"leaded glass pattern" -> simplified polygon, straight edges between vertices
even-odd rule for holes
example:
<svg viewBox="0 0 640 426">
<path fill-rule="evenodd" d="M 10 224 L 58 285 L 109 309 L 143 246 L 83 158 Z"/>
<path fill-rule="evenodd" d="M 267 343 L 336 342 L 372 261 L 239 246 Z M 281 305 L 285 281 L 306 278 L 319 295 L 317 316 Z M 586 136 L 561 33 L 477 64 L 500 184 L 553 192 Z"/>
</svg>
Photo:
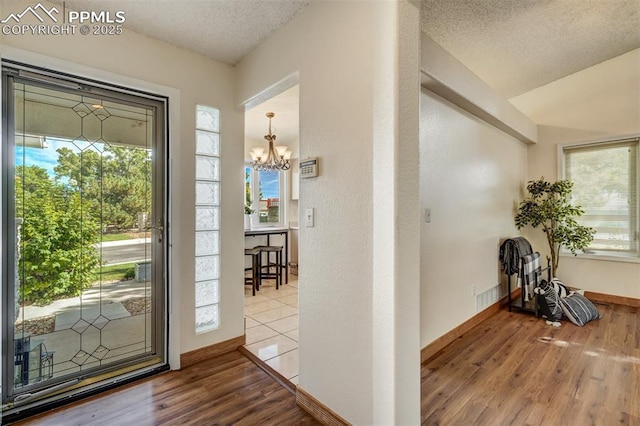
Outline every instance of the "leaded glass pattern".
<svg viewBox="0 0 640 426">
<path fill-rule="evenodd" d="M 6 110 L 16 135 L 8 140 L 14 161 L 10 196 L 15 207 L 11 213 L 16 224 L 15 275 L 8 294 L 15 293 L 15 313 L 5 326 L 6 341 L 14 341 L 11 357 L 19 361 L 12 378 L 6 380 L 2 389 L 15 395 L 77 378 L 83 379 L 157 356 L 162 343 L 155 332 L 162 308 L 154 301 L 163 284 L 151 276 L 152 266 L 156 261 L 152 254 L 151 235 L 139 218 L 154 215 L 153 195 L 159 182 L 152 179 L 153 161 L 159 141 L 152 133 L 157 123 L 153 104 L 113 92 L 109 98 L 98 98 L 83 89 L 69 90 L 51 85 L 17 83 L 4 94 L 15 107 Z M 218 218 L 217 207 L 204 206 L 200 223 L 213 239 L 203 246 L 205 257 L 203 277 L 217 276 L 219 268 L 217 237 Z M 219 196 L 217 188 L 205 188 L 206 200 L 211 205 Z M 210 303 L 218 300 L 209 293 L 217 287 L 200 291 Z M 217 176 L 217 165 L 215 169 L 207 171 L 207 176 Z"/>
<path fill-rule="evenodd" d="M 195 332 L 200 333 L 219 328 L 219 304 L 220 250 L 219 228 L 220 222 L 220 143 L 219 130 L 220 118 L 218 109 L 206 106 L 198 105 L 196 109 L 196 124 L 195 187 L 195 293 Z"/>
</svg>

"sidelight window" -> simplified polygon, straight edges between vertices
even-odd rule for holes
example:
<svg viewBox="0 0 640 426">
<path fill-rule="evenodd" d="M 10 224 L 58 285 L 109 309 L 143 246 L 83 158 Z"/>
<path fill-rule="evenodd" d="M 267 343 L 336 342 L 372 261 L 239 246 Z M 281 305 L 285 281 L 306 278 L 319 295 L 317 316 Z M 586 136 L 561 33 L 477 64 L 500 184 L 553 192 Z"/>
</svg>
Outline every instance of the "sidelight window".
<svg viewBox="0 0 640 426">
<path fill-rule="evenodd" d="M 220 239 L 219 235 L 220 215 L 220 159 L 219 110 L 211 107 L 199 105 L 196 108 L 196 149 L 195 164 L 196 192 L 195 201 L 196 205 L 195 232 L 195 329 L 197 333 L 204 332 L 218 328 L 219 322 Z"/>
</svg>

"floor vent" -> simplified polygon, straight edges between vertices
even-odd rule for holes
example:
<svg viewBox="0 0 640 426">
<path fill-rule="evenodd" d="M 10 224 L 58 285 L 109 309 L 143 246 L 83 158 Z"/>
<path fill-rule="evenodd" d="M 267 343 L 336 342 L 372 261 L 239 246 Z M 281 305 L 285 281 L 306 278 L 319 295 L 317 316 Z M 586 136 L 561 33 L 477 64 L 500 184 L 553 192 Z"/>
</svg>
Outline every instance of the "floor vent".
<svg viewBox="0 0 640 426">
<path fill-rule="evenodd" d="M 502 296 L 502 291 L 500 285 L 496 285 L 485 290 L 480 293 L 476 295 L 476 312 L 480 312 L 499 300 Z"/>
</svg>

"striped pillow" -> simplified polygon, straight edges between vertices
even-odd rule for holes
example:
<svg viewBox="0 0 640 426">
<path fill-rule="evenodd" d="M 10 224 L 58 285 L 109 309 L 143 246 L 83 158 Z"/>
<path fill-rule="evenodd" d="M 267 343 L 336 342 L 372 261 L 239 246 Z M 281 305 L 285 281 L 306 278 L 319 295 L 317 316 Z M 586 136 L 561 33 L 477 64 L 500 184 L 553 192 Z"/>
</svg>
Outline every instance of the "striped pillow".
<svg viewBox="0 0 640 426">
<path fill-rule="evenodd" d="M 547 282 L 546 280 L 542 279 L 539 286 L 534 289 L 534 291 L 537 295 L 538 303 L 542 317 L 552 321 L 559 321 L 562 316 L 562 310 L 560 303 L 559 289 L 553 282 Z"/>
<path fill-rule="evenodd" d="M 599 313 L 593 303 L 584 296 L 578 293 L 574 293 L 569 296 L 560 299 L 560 303 L 564 314 L 571 322 L 579 326 L 583 326 L 588 322 L 592 320 L 599 319 L 600 317 Z"/>
<path fill-rule="evenodd" d="M 559 297 L 563 298 L 568 296 L 569 295 L 569 291 L 567 287 L 557 278 L 553 278 L 550 282 Z"/>
</svg>

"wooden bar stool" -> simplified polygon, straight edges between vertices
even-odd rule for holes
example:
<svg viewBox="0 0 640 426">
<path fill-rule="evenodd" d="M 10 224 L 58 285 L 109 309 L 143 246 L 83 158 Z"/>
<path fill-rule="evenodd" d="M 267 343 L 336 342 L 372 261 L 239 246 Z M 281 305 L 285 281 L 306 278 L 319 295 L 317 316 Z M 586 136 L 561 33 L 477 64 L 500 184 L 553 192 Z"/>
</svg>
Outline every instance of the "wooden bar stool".
<svg viewBox="0 0 640 426">
<path fill-rule="evenodd" d="M 282 270 L 283 266 L 282 259 L 283 246 L 257 246 L 256 248 L 260 250 L 262 257 L 262 253 L 266 253 L 266 263 L 263 263 L 260 278 L 273 278 L 276 282 L 276 290 L 282 285 Z M 275 253 L 275 258 L 273 262 L 271 260 L 271 253 Z M 275 270 L 275 272 L 271 272 L 272 266 Z M 264 270 L 266 267 L 266 273 Z"/>
<path fill-rule="evenodd" d="M 261 274 L 262 270 L 261 265 L 261 250 L 257 248 L 249 248 L 245 250 L 245 256 L 251 256 L 252 263 L 250 268 L 245 268 L 245 272 L 250 270 L 252 272 L 251 277 L 245 277 L 245 285 L 252 285 L 252 295 L 254 296 L 259 289 L 261 282 Z"/>
</svg>

